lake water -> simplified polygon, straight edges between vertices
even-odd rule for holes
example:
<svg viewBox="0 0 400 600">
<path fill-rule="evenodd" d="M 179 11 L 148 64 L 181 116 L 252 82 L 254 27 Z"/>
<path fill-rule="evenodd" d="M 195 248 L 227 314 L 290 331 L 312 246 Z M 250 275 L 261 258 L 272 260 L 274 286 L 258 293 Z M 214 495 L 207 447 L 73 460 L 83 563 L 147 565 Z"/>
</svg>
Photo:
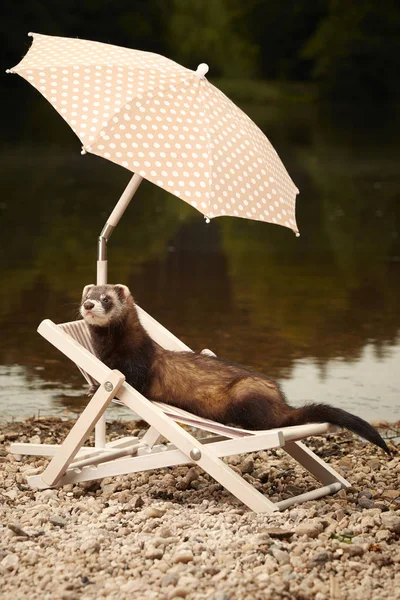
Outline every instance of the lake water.
<svg viewBox="0 0 400 600">
<path fill-rule="evenodd" d="M 302 237 L 298 238 L 287 228 L 227 217 L 205 223 L 204 218 L 187 204 L 144 181 L 109 242 L 109 281 L 129 285 L 138 303 L 194 349 L 211 348 L 220 356 L 250 366 L 278 380 L 290 401 L 296 406 L 310 400 L 328 402 L 371 420 L 400 420 L 400 175 L 395 132 L 388 128 L 331 121 L 313 107 L 292 105 L 284 107 L 244 107 L 270 138 L 299 189 L 297 219 Z M 108 215 L 130 177 L 130 172 L 91 155 L 81 156 L 79 142 L 54 110 L 23 82 L 15 83 L 0 153 L 1 292 L 0 297 L 0 418 L 7 419 L 39 415 L 76 415 L 86 403 L 84 382 L 76 368 L 35 332 L 44 317 L 59 323 L 76 318 L 82 287 L 95 281 L 96 241 Z M 115 405 L 108 416 L 125 418 L 128 413 Z"/>
</svg>

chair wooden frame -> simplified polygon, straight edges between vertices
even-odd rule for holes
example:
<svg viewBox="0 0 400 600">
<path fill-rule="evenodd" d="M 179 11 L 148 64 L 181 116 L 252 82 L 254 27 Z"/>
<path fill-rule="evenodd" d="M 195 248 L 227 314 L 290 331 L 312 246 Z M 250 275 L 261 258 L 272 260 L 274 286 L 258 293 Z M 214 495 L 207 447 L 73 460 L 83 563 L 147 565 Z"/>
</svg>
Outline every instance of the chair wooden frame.
<svg viewBox="0 0 400 600">
<path fill-rule="evenodd" d="M 107 367 L 86 346 L 90 347 L 84 320 L 59 326 L 47 319 L 39 325 L 38 332 L 79 367 L 89 382 L 96 381 L 101 385 L 92 397 L 61 445 L 13 443 L 10 448 L 12 453 L 48 456 L 52 458 L 41 474 L 26 477 L 30 486 L 38 489 L 98 479 L 106 477 L 193 463 L 199 466 L 253 511 L 270 513 L 285 509 L 294 504 L 319 498 L 349 487 L 350 483 L 315 454 L 300 440 L 312 435 L 321 435 L 330 431 L 331 426 L 327 423 L 313 424 L 262 431 L 251 431 L 226 426 L 197 416 L 177 408 L 159 403 L 151 402 L 126 382 L 123 374 Z M 323 484 L 320 488 L 274 503 L 258 491 L 220 458 L 226 456 L 258 451 L 280 447 Z M 128 407 L 150 426 L 143 438 L 127 437 L 106 444 L 102 447 L 89 447 L 84 444 L 110 403 L 117 396 L 118 402 Z M 142 323 L 149 333 L 158 343 L 171 350 L 190 351 L 188 347 L 143 310 L 138 308 L 139 316 Z M 198 440 L 177 423 L 179 422 L 207 431 L 209 436 Z M 167 444 L 159 443 L 161 437 L 166 438 Z"/>
</svg>

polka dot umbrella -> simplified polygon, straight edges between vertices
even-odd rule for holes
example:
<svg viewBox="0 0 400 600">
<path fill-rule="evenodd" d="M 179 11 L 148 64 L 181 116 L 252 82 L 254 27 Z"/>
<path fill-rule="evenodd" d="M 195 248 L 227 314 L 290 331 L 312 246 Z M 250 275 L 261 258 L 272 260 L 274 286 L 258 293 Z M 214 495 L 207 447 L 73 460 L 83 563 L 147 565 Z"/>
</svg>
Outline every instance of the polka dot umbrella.
<svg viewBox="0 0 400 600">
<path fill-rule="evenodd" d="M 21 62 L 9 71 L 20 75 L 35 87 L 55 108 L 67 122 L 82 142 L 82 153 L 90 152 L 117 163 L 159 186 L 193 206 L 209 219 L 224 215 L 248 218 L 283 225 L 298 233 L 295 215 L 295 201 L 298 191 L 269 140 L 247 115 L 206 79 L 207 65 L 201 64 L 195 72 L 157 54 L 114 46 L 98 42 L 34 34 L 30 34 L 33 38 L 33 44 Z"/>
</svg>

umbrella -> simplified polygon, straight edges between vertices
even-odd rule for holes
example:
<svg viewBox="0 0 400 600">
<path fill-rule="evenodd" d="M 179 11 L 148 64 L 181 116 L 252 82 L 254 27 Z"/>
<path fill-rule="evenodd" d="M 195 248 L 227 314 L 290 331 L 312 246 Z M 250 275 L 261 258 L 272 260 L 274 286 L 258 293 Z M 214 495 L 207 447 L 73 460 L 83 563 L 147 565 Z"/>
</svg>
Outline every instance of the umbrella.
<svg viewBox="0 0 400 600">
<path fill-rule="evenodd" d="M 248 116 L 205 78 L 209 66 L 201 64 L 195 72 L 157 54 L 114 46 L 98 42 L 29 33 L 33 38 L 33 44 L 22 61 L 8 72 L 19 74 L 35 87 L 56 109 L 68 123 L 82 142 L 82 153 L 90 152 L 119 164 L 177 196 L 204 214 L 207 219 L 225 215 L 241 217 L 283 225 L 298 233 L 295 215 L 295 201 L 298 191 L 269 140 Z"/>
<path fill-rule="evenodd" d="M 18 65 L 7 71 L 19 74 L 35 87 L 55 108 L 71 127 L 82 142 L 82 153 L 90 152 L 119 164 L 135 173 L 114 208 L 99 237 L 97 260 L 97 285 L 107 284 L 107 241 L 144 177 L 185 201 L 205 215 L 207 221 L 214 217 L 226 215 L 241 217 L 283 225 L 299 235 L 295 217 L 295 201 L 298 191 L 269 140 L 250 118 L 205 78 L 209 66 L 201 63 L 195 72 L 157 54 L 119 47 L 97 42 L 31 33 L 33 43 L 27 54 Z M 96 446 L 105 447 L 105 420 L 103 416 L 96 425 Z"/>
</svg>

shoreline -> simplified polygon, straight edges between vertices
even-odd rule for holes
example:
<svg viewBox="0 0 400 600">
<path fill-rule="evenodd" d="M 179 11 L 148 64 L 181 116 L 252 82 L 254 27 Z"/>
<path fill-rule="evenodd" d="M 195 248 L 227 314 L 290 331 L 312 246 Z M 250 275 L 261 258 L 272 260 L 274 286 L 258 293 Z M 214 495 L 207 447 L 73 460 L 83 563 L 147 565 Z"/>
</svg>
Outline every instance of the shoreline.
<svg viewBox="0 0 400 600">
<path fill-rule="evenodd" d="M 15 457 L 7 452 L 8 444 L 14 440 L 49 443 L 61 443 L 74 421 L 44 417 L 2 424 L 0 431 L 0 509 L 1 517 L 0 586 L 4 600 L 19 598 L 62 600 L 139 597 L 148 600 L 205 599 L 288 600 L 375 600 L 400 599 L 400 422 L 380 425 L 380 433 L 389 441 L 393 456 L 388 458 L 376 447 L 364 442 L 347 432 L 308 439 L 307 444 L 352 483 L 351 489 L 271 515 L 252 513 L 200 469 L 189 465 L 134 474 L 40 491 L 30 489 L 25 482 L 25 474 L 42 469 L 48 460 L 41 457 Z M 229 457 L 226 461 L 274 501 L 310 489 L 313 480 L 281 450 Z M 108 425 L 108 439 L 144 431 L 142 422 L 114 421 Z"/>
</svg>

